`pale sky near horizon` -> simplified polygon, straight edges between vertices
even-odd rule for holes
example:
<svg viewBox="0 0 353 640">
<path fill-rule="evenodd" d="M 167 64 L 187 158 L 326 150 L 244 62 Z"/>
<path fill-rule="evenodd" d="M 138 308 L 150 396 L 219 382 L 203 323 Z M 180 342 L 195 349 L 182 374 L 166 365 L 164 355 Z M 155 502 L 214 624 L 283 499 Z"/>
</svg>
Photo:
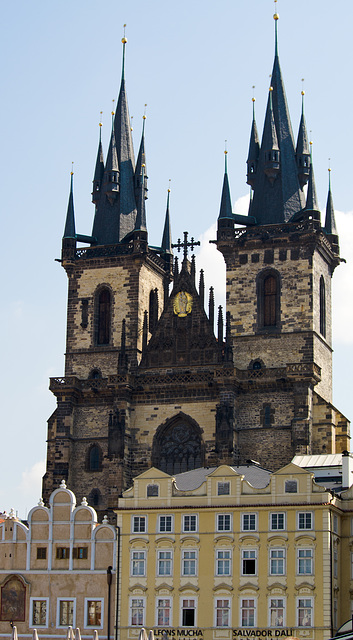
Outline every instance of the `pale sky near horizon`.
<svg viewBox="0 0 353 640">
<path fill-rule="evenodd" d="M 54 258 L 59 258 L 67 205 L 71 165 L 74 160 L 74 190 L 77 233 L 90 234 L 94 211 L 90 196 L 97 148 L 99 113 L 103 111 L 103 140 L 105 153 L 108 145 L 112 100 L 117 98 L 120 83 L 123 24 L 127 23 L 126 82 L 136 155 L 146 102 L 146 145 L 149 195 L 147 213 L 150 244 L 157 245 L 161 240 L 168 184 L 171 178 L 171 212 L 173 241 L 186 230 L 203 241 L 196 266 L 206 270 L 206 284 L 216 286 L 218 304 L 224 299 L 223 261 L 208 240 L 214 238 L 223 177 L 225 138 L 228 146 L 228 170 L 234 211 L 246 213 L 248 190 L 245 173 L 252 112 L 251 95 L 256 95 L 256 119 L 261 136 L 274 50 L 273 0 L 199 0 L 118 2 L 114 0 L 61 0 L 60 4 L 41 0 L 19 0 L 15 3 L 1 2 L 2 18 L 0 36 L 2 100 L 0 106 L 3 247 L 1 252 L 2 296 L 1 330 L 3 335 L 1 394 L 2 422 L 2 450 L 0 474 L 0 511 L 14 507 L 22 518 L 39 500 L 46 453 L 47 421 L 56 404 L 48 388 L 49 376 L 63 376 L 66 314 L 66 274 Z M 353 201 L 351 171 L 353 86 L 351 78 L 353 2 L 342 0 L 338 6 L 326 0 L 279 0 L 279 53 L 295 139 L 300 118 L 302 81 L 304 77 L 306 121 L 313 144 L 315 175 L 321 211 L 326 207 L 329 162 L 332 168 L 332 186 L 342 257 L 347 260 L 334 273 L 334 404 L 349 417 L 353 418 L 352 385 L 353 336 L 352 327 L 353 295 Z"/>
</svg>

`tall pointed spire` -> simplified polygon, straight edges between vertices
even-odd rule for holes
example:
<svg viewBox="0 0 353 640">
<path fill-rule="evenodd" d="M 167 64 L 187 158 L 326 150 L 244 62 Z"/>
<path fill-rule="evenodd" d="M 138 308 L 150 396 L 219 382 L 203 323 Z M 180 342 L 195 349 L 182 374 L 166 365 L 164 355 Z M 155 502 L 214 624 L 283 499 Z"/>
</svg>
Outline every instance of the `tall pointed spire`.
<svg viewBox="0 0 353 640">
<path fill-rule="evenodd" d="M 136 213 L 136 205 L 134 191 L 134 178 L 135 164 L 130 121 L 125 82 L 125 52 L 127 40 L 125 36 L 122 38 L 123 48 L 123 57 L 122 74 L 120 90 L 117 105 L 114 124 L 114 128 L 120 172 L 120 210 L 122 228 L 120 232 L 120 238 L 124 237 L 131 230 L 131 216 L 135 217 Z"/>
<path fill-rule="evenodd" d="M 294 214 L 303 209 L 305 205 L 305 198 L 299 183 L 293 135 L 278 54 L 278 14 L 275 12 L 275 53 L 273 69 L 271 79 L 271 84 L 273 91 L 269 95 L 257 171 L 253 186 L 254 192 L 252 207 L 252 214 L 256 219 L 258 224 L 272 224 L 288 222 Z M 267 175 L 265 171 L 269 150 L 264 147 L 265 138 L 272 139 L 275 129 L 280 156 L 280 166 L 275 179 L 272 175 Z M 273 131 L 272 116 L 274 123 Z"/>
<path fill-rule="evenodd" d="M 312 155 L 312 151 L 311 149 L 310 158 L 310 169 L 308 185 L 307 194 L 306 204 L 305 208 L 308 210 L 320 211 L 317 197 L 313 166 Z M 312 142 L 310 142 L 311 148 L 312 146 Z"/>
<path fill-rule="evenodd" d="M 63 238 L 71 238 L 75 239 L 76 235 L 75 226 L 74 205 L 73 194 L 73 171 L 71 171 L 70 186 L 70 191 L 68 204 L 66 220 Z"/>
<path fill-rule="evenodd" d="M 325 226 L 325 230 L 327 234 L 332 235 L 338 235 L 337 230 L 335 219 L 335 214 L 332 195 L 331 186 L 331 170 L 329 167 L 329 186 L 327 202 L 326 209 Z"/>
<path fill-rule="evenodd" d="M 93 183 L 92 202 L 96 205 L 98 202 L 103 178 L 104 170 L 104 160 L 102 144 L 101 137 L 102 123 L 100 118 L 99 127 L 99 141 L 96 162 Z M 102 111 L 100 115 L 102 116 Z"/>
<path fill-rule="evenodd" d="M 308 139 L 305 119 L 304 112 L 304 95 L 305 93 L 303 89 L 301 93 L 302 97 L 302 109 L 300 122 L 299 126 L 296 150 L 296 157 L 298 172 L 299 181 L 301 188 L 305 185 L 308 181 L 310 170 L 310 152 Z"/>
<path fill-rule="evenodd" d="M 147 172 L 146 165 L 145 142 L 145 128 L 146 116 L 144 113 L 143 118 L 143 123 L 141 139 L 135 170 L 135 186 L 136 202 L 138 199 L 139 190 L 142 177 L 142 164 L 145 168 L 144 175 L 145 198 L 147 198 Z"/>
<path fill-rule="evenodd" d="M 98 244 L 115 244 L 121 242 L 123 238 L 134 230 L 136 218 L 136 207 L 134 173 L 135 165 L 130 122 L 125 85 L 125 49 L 127 41 L 124 31 L 123 44 L 123 56 L 121 82 L 119 95 L 113 123 L 113 131 L 111 136 L 110 147 L 105 168 L 106 172 L 115 166 L 114 172 L 118 171 L 118 189 L 116 185 L 105 190 L 98 199 L 92 233 Z"/>
<path fill-rule="evenodd" d="M 172 244 L 171 231 L 170 218 L 169 207 L 170 193 L 170 189 L 168 189 L 167 201 L 165 219 L 164 227 L 161 246 L 163 253 L 168 254 L 172 254 Z"/>
<path fill-rule="evenodd" d="M 146 220 L 145 198 L 144 187 L 144 172 L 145 168 L 142 164 L 142 178 L 139 190 L 137 208 L 137 212 L 134 231 L 147 231 Z"/>
<path fill-rule="evenodd" d="M 252 186 L 255 181 L 255 176 L 257 172 L 258 161 L 260 149 L 260 145 L 257 127 L 255 117 L 255 97 L 252 98 L 253 106 L 253 117 L 250 138 L 249 149 L 247 163 L 247 184 Z"/>
<path fill-rule="evenodd" d="M 227 150 L 225 150 L 225 170 L 223 184 L 220 209 L 219 218 L 233 218 L 230 191 L 228 178 L 227 167 Z"/>
<path fill-rule="evenodd" d="M 117 153 L 114 129 L 112 120 L 112 128 L 110 142 L 104 172 L 102 190 L 107 196 L 110 202 L 113 203 L 119 190 L 119 170 Z M 112 111 L 112 119 L 114 116 L 114 111 Z"/>
</svg>

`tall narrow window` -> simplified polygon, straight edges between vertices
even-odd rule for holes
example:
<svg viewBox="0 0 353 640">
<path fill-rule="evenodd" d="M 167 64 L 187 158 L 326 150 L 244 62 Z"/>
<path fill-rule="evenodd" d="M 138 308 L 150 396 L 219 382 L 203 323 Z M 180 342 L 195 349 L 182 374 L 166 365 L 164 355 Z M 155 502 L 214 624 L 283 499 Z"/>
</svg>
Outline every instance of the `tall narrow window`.
<svg viewBox="0 0 353 640">
<path fill-rule="evenodd" d="M 281 308 L 280 307 L 281 283 L 281 278 L 279 272 L 271 268 L 266 268 L 258 274 L 256 286 L 257 296 L 258 330 L 263 331 L 276 331 L 280 329 Z"/>
<path fill-rule="evenodd" d="M 96 445 L 94 445 L 89 449 L 88 458 L 88 470 L 91 471 L 100 471 L 101 469 L 101 452 L 100 448 Z"/>
<path fill-rule="evenodd" d="M 264 326 L 276 326 L 276 308 L 277 286 L 276 278 L 272 275 L 270 275 L 265 278 L 264 283 Z"/>
<path fill-rule="evenodd" d="M 98 306 L 97 313 L 98 317 L 97 340 L 97 344 L 102 345 L 109 344 L 110 340 L 110 324 L 111 298 L 110 293 L 108 289 L 104 289 L 99 293 L 98 302 Z"/>
<path fill-rule="evenodd" d="M 320 332 L 323 337 L 326 337 L 326 301 L 325 288 L 325 284 L 323 276 L 321 276 L 320 279 Z"/>
</svg>

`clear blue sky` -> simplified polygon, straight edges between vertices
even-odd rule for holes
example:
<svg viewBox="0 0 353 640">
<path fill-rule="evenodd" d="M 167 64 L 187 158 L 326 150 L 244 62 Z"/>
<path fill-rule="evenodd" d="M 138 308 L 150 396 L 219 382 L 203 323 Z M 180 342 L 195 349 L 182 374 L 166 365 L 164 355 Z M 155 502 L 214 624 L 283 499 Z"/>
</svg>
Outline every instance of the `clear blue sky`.
<svg viewBox="0 0 353 640">
<path fill-rule="evenodd" d="M 124 2 L 109 0 L 62 0 L 58 2 L 20 0 L 15 3 L 3 3 L 0 40 L 2 67 L 1 133 L 2 281 L 2 370 L 1 391 L 2 447 L 0 478 L 0 509 L 16 508 L 22 517 L 40 498 L 40 479 L 46 454 L 46 422 L 56 403 L 48 388 L 48 377 L 63 375 L 67 285 L 65 272 L 54 259 L 59 257 L 73 160 L 77 232 L 90 235 L 94 211 L 90 198 L 98 135 L 99 111 L 103 111 L 103 142 L 107 149 L 112 99 L 117 97 L 120 81 L 122 24 L 127 23 L 126 80 L 135 147 L 137 153 L 145 102 L 147 106 L 146 136 L 149 195 L 147 210 L 150 244 L 160 243 L 168 183 L 171 178 L 172 234 L 175 240 L 186 230 L 196 237 L 213 238 L 212 226 L 217 219 L 223 175 L 224 142 L 227 138 L 230 184 L 234 209 L 243 210 L 248 192 L 245 175 L 252 106 L 252 84 L 255 88 L 257 121 L 261 131 L 274 52 L 273 0 L 180 0 L 176 3 L 163 0 Z M 351 363 L 353 359 L 352 310 L 352 264 L 353 214 L 351 156 L 353 132 L 351 121 L 353 91 L 351 78 L 353 1 L 343 0 L 337 5 L 327 0 L 279 0 L 279 51 L 295 137 L 300 117 L 302 78 L 304 78 L 306 119 L 312 140 L 316 182 L 322 210 L 326 203 L 329 157 L 332 169 L 332 183 L 343 257 L 348 260 L 334 274 L 335 369 L 334 402 L 346 415 L 353 417 Z M 222 300 L 222 267 L 212 265 L 205 241 L 198 267 L 208 262 L 208 285 L 214 284 Z"/>
</svg>

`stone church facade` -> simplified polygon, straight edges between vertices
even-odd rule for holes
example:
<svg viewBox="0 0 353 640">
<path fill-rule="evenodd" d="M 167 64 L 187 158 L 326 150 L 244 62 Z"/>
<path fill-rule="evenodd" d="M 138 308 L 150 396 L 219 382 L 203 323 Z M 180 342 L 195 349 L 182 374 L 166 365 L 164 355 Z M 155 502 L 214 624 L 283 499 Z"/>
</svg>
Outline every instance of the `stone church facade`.
<svg viewBox="0 0 353 640">
<path fill-rule="evenodd" d="M 170 230 L 169 193 L 161 247 L 150 246 L 146 223 L 147 176 L 144 132 L 136 162 L 133 149 L 123 67 L 121 87 L 106 161 L 99 141 L 92 196 L 96 211 L 91 236 L 76 234 L 72 180 L 60 262 L 69 276 L 65 376 L 50 379 L 50 388 L 57 398 L 57 407 L 48 422 L 47 470 L 43 479 L 43 500 L 65 480 L 80 501 L 84 496 L 99 513 L 113 510 L 122 491 L 132 484 L 133 478 L 153 465 L 171 475 L 202 466 L 241 464 L 254 457 L 262 466 L 275 470 L 289 462 L 295 454 L 333 453 L 349 449 L 349 422 L 332 404 L 331 278 L 340 261 L 331 187 L 328 196 L 325 221 L 321 220 L 303 111 L 296 143 L 294 140 L 276 46 L 274 64 L 261 144 L 254 114 L 249 147 L 247 180 L 252 192 L 248 216 L 233 215 L 226 163 L 216 242 L 226 264 L 226 313 L 219 309 L 215 318 L 213 290 L 206 296 L 202 271 L 198 276 L 193 253 L 195 241 L 187 235 L 173 247 Z M 184 253 L 181 262 L 173 254 L 173 248 Z"/>
</svg>

